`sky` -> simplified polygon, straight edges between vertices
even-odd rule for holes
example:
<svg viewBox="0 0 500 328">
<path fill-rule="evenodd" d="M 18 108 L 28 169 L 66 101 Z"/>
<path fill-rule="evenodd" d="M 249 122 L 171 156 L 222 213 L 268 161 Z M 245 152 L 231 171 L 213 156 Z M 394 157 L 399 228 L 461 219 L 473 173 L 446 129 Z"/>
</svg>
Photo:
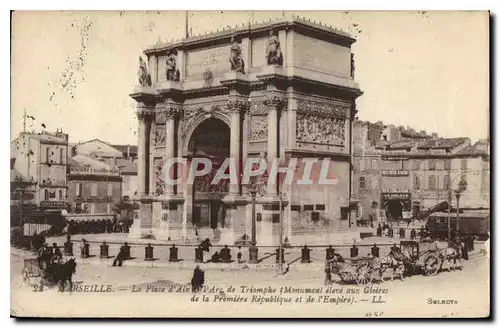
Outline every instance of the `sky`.
<svg viewBox="0 0 500 328">
<path fill-rule="evenodd" d="M 137 144 L 135 102 L 129 96 L 137 82 L 138 57 L 145 48 L 156 43 L 160 37 L 162 41 L 180 38 L 185 34 L 185 11 L 152 11 L 148 12 L 14 12 L 12 24 L 12 80 L 11 138 L 15 138 L 23 129 L 23 111 L 27 111 L 26 129 L 36 131 L 61 129 L 70 135 L 70 143 L 97 138 L 115 144 Z M 285 15 L 297 15 L 342 29 L 358 40 L 352 47 L 356 60 L 356 80 L 364 93 L 357 101 L 358 116 L 361 120 L 382 121 L 387 124 L 402 125 L 448 137 L 467 136 L 474 141 L 488 137 L 489 121 L 489 17 L 487 12 L 393 12 L 287 11 Z M 203 12 L 194 11 L 189 13 L 189 25 L 195 35 L 247 22 L 268 20 L 282 15 L 282 11 L 238 11 L 234 12 L 220 11 Z"/>
</svg>

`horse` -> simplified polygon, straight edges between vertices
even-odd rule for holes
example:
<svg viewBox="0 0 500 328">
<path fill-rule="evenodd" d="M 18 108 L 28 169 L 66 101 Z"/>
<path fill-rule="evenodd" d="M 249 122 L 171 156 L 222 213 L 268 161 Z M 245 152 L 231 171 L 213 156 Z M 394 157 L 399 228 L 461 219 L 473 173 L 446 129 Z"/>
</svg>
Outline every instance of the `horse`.
<svg viewBox="0 0 500 328">
<path fill-rule="evenodd" d="M 461 270 L 463 266 L 462 259 L 463 258 L 465 257 L 464 254 L 463 248 L 461 244 L 456 242 L 448 242 L 448 246 L 440 251 L 440 255 L 450 264 L 453 260 L 453 265 L 449 265 L 451 270 L 455 270 L 457 268 L 456 266 L 457 260 L 459 263 L 458 268 Z"/>
<path fill-rule="evenodd" d="M 407 264 L 411 262 L 411 256 L 408 250 L 400 250 L 396 251 L 391 249 L 390 254 L 377 260 L 376 259 L 376 264 L 379 268 L 380 277 L 389 268 L 393 270 L 393 274 L 391 276 L 391 280 L 392 282 L 397 272 L 401 280 L 404 280 L 404 275 L 406 272 L 405 268 Z"/>
<path fill-rule="evenodd" d="M 77 264 L 73 257 L 64 263 L 60 263 L 56 262 L 52 263 L 46 270 L 47 277 L 49 281 L 53 282 L 55 284 L 59 284 L 59 289 L 61 292 L 65 292 L 66 283 L 69 282 L 69 289 L 71 293 L 73 286 L 72 279 L 72 275 L 76 273 L 76 268 Z"/>
</svg>

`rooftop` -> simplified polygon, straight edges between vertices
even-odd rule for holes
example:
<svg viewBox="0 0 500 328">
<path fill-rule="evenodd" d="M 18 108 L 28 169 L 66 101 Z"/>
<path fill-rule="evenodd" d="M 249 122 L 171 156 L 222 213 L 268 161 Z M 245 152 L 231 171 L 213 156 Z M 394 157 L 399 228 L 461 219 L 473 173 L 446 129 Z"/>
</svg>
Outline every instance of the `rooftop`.
<svg viewBox="0 0 500 328">
<path fill-rule="evenodd" d="M 463 143 L 469 140 L 469 138 L 462 137 L 460 138 L 443 138 L 432 140 L 430 140 L 426 141 L 418 146 L 419 149 L 450 149 L 454 148 Z"/>
<path fill-rule="evenodd" d="M 333 37 L 339 38 L 351 43 L 355 42 L 351 35 L 342 30 L 335 28 L 330 25 L 323 24 L 320 22 L 312 21 L 304 17 L 292 16 L 291 20 L 284 17 L 257 22 L 248 22 L 232 27 L 222 27 L 219 29 L 206 33 L 190 36 L 187 38 L 177 39 L 164 42 L 160 40 L 154 45 L 149 46 L 144 52 L 146 54 L 153 52 L 164 51 L 169 49 L 181 47 L 201 41 L 206 41 L 224 38 L 228 38 L 234 35 L 242 35 L 262 31 L 271 28 L 275 28 L 296 26 L 316 31 L 321 33 L 325 33 Z"/>
</svg>

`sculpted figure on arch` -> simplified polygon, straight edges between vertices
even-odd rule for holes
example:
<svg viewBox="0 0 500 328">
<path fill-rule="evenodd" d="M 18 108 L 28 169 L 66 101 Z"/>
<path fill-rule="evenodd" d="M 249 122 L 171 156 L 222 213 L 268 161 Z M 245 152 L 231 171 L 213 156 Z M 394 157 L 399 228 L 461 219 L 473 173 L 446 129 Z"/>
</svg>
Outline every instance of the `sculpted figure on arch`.
<svg viewBox="0 0 500 328">
<path fill-rule="evenodd" d="M 141 58 L 143 57 L 139 56 L 139 67 L 138 72 L 139 84 L 142 86 L 151 86 L 151 77 L 149 73 L 148 72 L 147 67 L 145 61 Z"/>
<path fill-rule="evenodd" d="M 239 73 L 245 74 L 244 64 L 244 60 L 242 58 L 242 53 L 240 41 L 238 40 L 233 36 L 231 38 L 230 54 L 229 57 L 229 61 L 231 65 L 231 71 L 241 72 Z"/>
<path fill-rule="evenodd" d="M 283 64 L 283 58 L 280 46 L 280 42 L 277 34 L 275 30 L 273 28 L 270 32 L 270 36 L 266 50 L 266 56 L 267 64 L 270 65 L 278 65 L 282 66 Z"/>
</svg>

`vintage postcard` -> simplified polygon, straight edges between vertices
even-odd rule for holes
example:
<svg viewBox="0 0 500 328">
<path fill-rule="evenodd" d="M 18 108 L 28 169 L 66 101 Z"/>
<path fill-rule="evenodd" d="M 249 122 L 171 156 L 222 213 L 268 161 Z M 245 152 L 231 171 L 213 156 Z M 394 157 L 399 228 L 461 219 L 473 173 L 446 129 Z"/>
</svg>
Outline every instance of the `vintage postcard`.
<svg viewBox="0 0 500 328">
<path fill-rule="evenodd" d="M 12 86 L 10 175 L 11 195 L 11 313 L 12 317 L 237 318 L 482 318 L 490 316 L 490 257 L 489 12 L 361 11 L 220 11 L 17 11 L 12 13 Z"/>
</svg>

